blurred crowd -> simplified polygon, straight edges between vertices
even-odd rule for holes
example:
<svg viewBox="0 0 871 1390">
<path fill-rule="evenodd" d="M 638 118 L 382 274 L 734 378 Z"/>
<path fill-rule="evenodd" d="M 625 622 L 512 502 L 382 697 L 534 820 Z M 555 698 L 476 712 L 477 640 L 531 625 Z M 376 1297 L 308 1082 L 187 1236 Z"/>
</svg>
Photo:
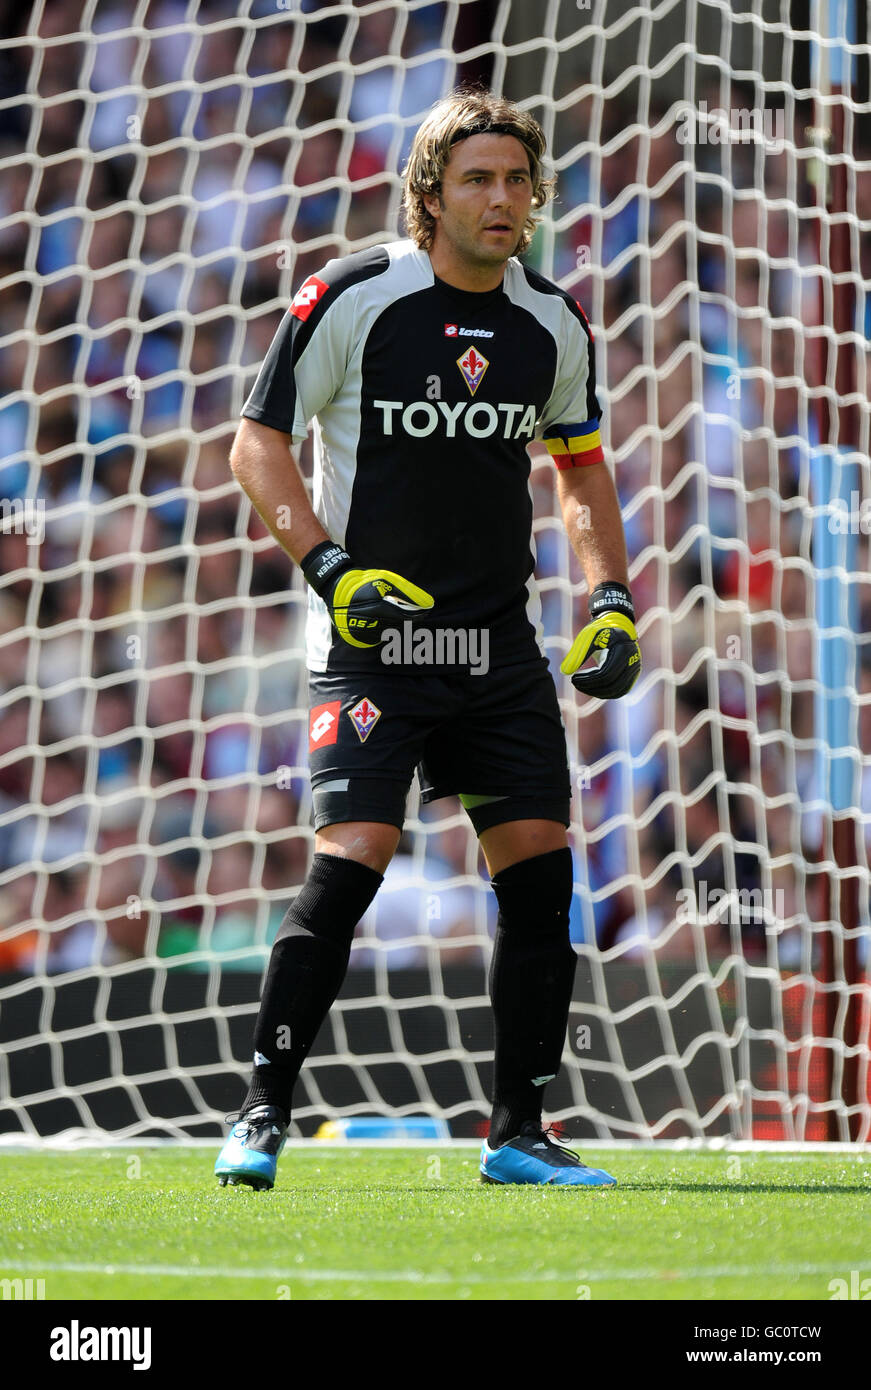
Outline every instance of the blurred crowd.
<svg viewBox="0 0 871 1390">
<path fill-rule="evenodd" d="M 2 53 L 1 95 L 35 92 L 41 100 L 0 110 L 0 157 L 20 156 L 0 185 L 0 498 L 30 500 L 25 527 L 7 505 L 0 545 L 0 971 L 67 971 L 150 954 L 201 970 L 218 954 L 230 967 L 258 969 L 311 853 L 302 579 L 241 495 L 226 462 L 241 405 L 294 289 L 330 256 L 396 235 L 400 168 L 417 120 L 463 73 L 441 53 L 448 6 L 393 7 L 349 18 L 314 0 L 301 0 L 304 21 L 246 29 L 228 4 L 200 6 L 200 25 L 142 44 L 127 30 L 127 6 L 98 6 L 99 44 L 59 40 L 77 30 L 80 5 L 60 0 L 45 11 L 35 80 L 28 46 Z M 536 450 L 532 478 L 545 644 L 563 702 L 576 794 L 574 940 L 693 958 L 702 931 L 711 954 L 737 949 L 798 964 L 808 878 L 824 839 L 823 792 L 814 742 L 814 592 L 808 484 L 818 429 L 811 326 L 820 319 L 817 234 L 802 112 L 777 152 L 751 143 L 681 144 L 666 102 L 639 118 L 635 91 L 562 105 L 553 130 L 560 194 L 530 256 L 577 296 L 594 325 L 603 427 L 623 503 L 645 672 L 630 698 L 612 705 L 578 700 L 557 666 L 584 616 L 580 570 L 561 527 L 551 462 Z M 483 958 L 493 910 L 472 831 L 455 799 L 421 811 L 412 799 L 409 833 L 361 930 L 351 963 L 392 967 Z M 757 913 L 697 926 L 699 888 L 771 892 L 776 921 Z M 871 648 L 860 643 L 857 805 L 871 823 Z M 470 5 L 459 50 L 485 41 L 488 6 Z M 188 6 L 169 0 L 149 7 L 149 29 L 183 24 Z M 871 174 L 861 172 L 852 191 L 861 224 L 871 225 Z M 856 585 L 861 633 L 871 631 L 871 588 Z M 863 236 L 861 278 L 871 283 L 871 241 Z M 859 536 L 857 570 L 868 572 L 868 533 Z"/>
</svg>

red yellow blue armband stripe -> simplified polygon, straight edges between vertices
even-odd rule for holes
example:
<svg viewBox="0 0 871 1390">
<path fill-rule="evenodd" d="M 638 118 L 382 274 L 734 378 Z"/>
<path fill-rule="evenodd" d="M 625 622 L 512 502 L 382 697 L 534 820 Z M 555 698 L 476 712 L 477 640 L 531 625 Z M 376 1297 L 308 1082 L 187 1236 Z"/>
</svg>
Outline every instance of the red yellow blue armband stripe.
<svg viewBox="0 0 871 1390">
<path fill-rule="evenodd" d="M 544 443 L 557 469 L 562 471 L 576 467 L 604 462 L 604 457 L 598 418 L 580 423 L 563 423 L 551 426 L 543 434 Z"/>
</svg>

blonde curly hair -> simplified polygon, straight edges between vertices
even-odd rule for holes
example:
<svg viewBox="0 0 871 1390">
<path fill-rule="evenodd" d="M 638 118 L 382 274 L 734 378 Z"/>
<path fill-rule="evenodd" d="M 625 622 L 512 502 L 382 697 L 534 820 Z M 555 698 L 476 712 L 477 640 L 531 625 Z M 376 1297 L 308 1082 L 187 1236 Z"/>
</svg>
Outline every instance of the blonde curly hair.
<svg viewBox="0 0 871 1390">
<path fill-rule="evenodd" d="M 403 206 L 408 234 L 420 249 L 429 250 L 433 244 L 436 222 L 425 206 L 424 195 L 440 194 L 443 175 L 453 144 L 475 134 L 508 134 L 520 141 L 528 154 L 532 188 L 532 207 L 537 210 L 544 206 L 554 195 L 555 179 L 545 177 L 542 164 L 547 144 L 541 126 L 532 116 L 511 102 L 480 89 L 459 88 L 436 105 L 418 129 L 402 176 L 404 183 Z M 516 254 L 526 251 L 531 243 L 538 221 L 531 216 L 526 220 Z"/>
</svg>

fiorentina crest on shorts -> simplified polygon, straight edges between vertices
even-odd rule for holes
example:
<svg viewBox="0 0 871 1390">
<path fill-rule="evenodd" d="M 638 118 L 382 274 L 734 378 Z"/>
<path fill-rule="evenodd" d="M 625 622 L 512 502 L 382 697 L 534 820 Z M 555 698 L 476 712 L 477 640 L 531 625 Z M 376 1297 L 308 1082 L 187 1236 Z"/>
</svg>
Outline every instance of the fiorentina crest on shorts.
<svg viewBox="0 0 871 1390">
<path fill-rule="evenodd" d="M 364 742 L 381 716 L 381 711 L 366 697 L 364 697 L 348 712 L 361 741 Z"/>
<path fill-rule="evenodd" d="M 471 394 L 474 395 L 490 362 L 473 346 L 457 360 L 457 364 L 469 388 Z"/>
</svg>

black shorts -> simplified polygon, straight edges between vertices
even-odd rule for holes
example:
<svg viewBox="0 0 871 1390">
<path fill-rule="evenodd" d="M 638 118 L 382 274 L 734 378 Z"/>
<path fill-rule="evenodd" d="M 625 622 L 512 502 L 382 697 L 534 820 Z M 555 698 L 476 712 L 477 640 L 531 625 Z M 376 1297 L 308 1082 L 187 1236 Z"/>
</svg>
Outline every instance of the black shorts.
<svg viewBox="0 0 871 1390">
<path fill-rule="evenodd" d="M 360 673 L 310 674 L 309 746 L 315 829 L 350 820 L 384 822 L 403 828 L 408 790 L 417 767 L 423 803 L 450 795 L 460 795 L 477 833 L 511 819 L 552 819 L 569 826 L 571 790 L 564 729 L 553 680 L 543 657 L 517 665 L 493 668 L 485 674 L 387 673 L 370 669 Z"/>
</svg>

